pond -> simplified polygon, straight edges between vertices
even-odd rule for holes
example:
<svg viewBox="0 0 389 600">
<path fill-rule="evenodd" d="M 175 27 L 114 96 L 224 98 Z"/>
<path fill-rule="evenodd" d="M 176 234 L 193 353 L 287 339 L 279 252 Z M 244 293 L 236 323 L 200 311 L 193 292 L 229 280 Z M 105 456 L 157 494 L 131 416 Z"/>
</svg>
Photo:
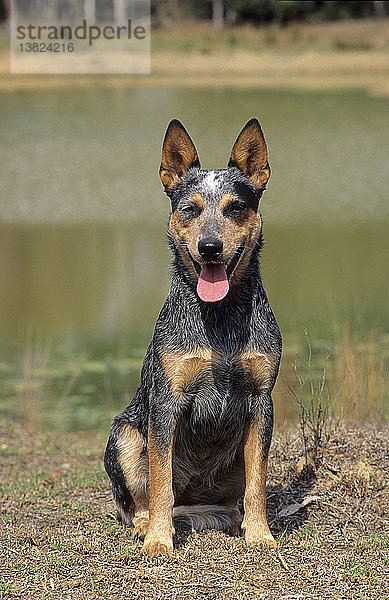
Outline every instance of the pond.
<svg viewBox="0 0 389 600">
<path fill-rule="evenodd" d="M 187 127 L 196 145 L 203 168 L 223 168 L 227 163 L 233 142 L 245 122 L 254 115 L 260 119 L 268 143 L 272 176 L 261 202 L 266 244 L 262 254 L 262 272 L 268 294 L 284 337 L 284 359 L 275 396 L 278 420 L 292 419 L 291 396 L 296 363 L 317 381 L 327 362 L 328 394 L 334 413 L 360 418 L 382 418 L 388 411 L 389 299 L 388 284 L 389 228 L 389 101 L 353 93 L 312 93 L 217 90 L 155 89 L 85 90 L 9 93 L 1 95 L 3 164 L 1 173 L 0 234 L 0 366 L 2 377 L 0 413 L 3 417 L 28 419 L 46 426 L 69 429 L 106 427 L 111 416 L 123 405 L 122 393 L 132 394 L 138 379 L 140 362 L 168 288 L 169 274 L 165 234 L 169 205 L 158 178 L 161 142 L 169 119 L 178 117 Z M 312 353 L 310 368 L 305 364 L 310 344 Z"/>
</svg>

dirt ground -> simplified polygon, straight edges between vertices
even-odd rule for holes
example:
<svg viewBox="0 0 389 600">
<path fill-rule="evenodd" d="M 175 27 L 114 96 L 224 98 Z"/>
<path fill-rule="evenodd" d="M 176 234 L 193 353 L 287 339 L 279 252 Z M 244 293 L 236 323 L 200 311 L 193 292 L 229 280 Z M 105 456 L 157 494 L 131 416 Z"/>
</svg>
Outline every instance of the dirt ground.
<svg viewBox="0 0 389 600">
<path fill-rule="evenodd" d="M 248 549 L 242 538 L 235 538 L 214 531 L 178 533 L 173 557 L 147 558 L 140 553 L 140 543 L 131 539 L 130 530 L 124 528 L 116 521 L 107 480 L 102 464 L 105 436 L 30 432 L 26 427 L 10 424 L 0 428 L 1 507 L 0 512 L 0 598 L 49 599 L 195 599 L 370 599 L 389 597 L 388 461 L 389 439 L 387 429 L 374 426 L 331 425 L 326 434 L 318 466 L 303 466 L 303 444 L 298 431 L 275 433 L 272 446 L 267 494 L 270 527 L 278 542 L 278 549 Z"/>
</svg>

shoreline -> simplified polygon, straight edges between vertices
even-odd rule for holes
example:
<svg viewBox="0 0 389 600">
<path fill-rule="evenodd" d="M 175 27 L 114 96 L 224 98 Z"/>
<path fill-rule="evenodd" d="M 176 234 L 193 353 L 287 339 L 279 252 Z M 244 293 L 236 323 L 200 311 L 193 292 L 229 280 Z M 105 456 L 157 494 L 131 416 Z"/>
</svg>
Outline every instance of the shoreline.
<svg viewBox="0 0 389 600">
<path fill-rule="evenodd" d="M 389 55 L 354 53 L 349 56 L 349 69 L 347 69 L 342 57 L 335 57 L 331 54 L 315 53 L 310 52 L 294 57 L 281 56 L 268 52 L 259 56 L 249 53 L 234 56 L 233 66 L 238 63 L 245 63 L 245 69 L 232 68 L 228 71 L 222 67 L 232 63 L 224 53 L 207 58 L 207 64 L 202 63 L 204 56 L 190 58 L 198 66 L 177 77 L 178 63 L 183 62 L 182 54 L 162 53 L 152 57 L 152 72 L 148 75 L 104 74 L 11 74 L 7 68 L 3 52 L 0 56 L 0 66 L 1 88 L 3 92 L 64 89 L 91 89 L 96 88 L 120 90 L 136 88 L 209 88 L 258 89 L 313 92 L 359 91 L 375 97 L 389 97 Z"/>
<path fill-rule="evenodd" d="M 2 92 L 10 92 L 40 90 L 98 88 L 120 90 L 135 88 L 226 88 L 310 91 L 322 92 L 357 91 L 376 97 L 389 97 L 389 19 L 344 21 L 315 24 L 296 24 L 287 28 L 268 26 L 257 28 L 246 26 L 231 28 L 216 33 L 207 23 L 186 25 L 169 30 L 153 30 L 151 40 L 151 73 L 146 75 L 108 74 L 10 74 L 10 46 L 3 26 L 0 38 L 0 75 Z M 115 53 L 105 53 L 105 67 L 115 66 Z"/>
</svg>

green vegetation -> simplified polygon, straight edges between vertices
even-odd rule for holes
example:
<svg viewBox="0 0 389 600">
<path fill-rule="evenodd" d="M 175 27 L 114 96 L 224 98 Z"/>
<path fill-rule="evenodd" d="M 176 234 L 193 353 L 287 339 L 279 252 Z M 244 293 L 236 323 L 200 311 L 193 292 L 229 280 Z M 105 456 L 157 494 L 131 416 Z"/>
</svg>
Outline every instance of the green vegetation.
<svg viewBox="0 0 389 600">
<path fill-rule="evenodd" d="M 0 394 L 0 417 L 38 428 L 68 431 L 107 429 L 113 415 L 120 411 L 128 402 L 138 385 L 140 370 L 146 346 L 133 346 L 128 338 L 126 345 L 120 342 L 109 344 L 99 341 L 79 342 L 77 350 L 63 342 L 44 343 L 39 339 L 32 339 L 22 349 L 17 349 L 12 359 L 0 362 L 1 379 Z M 313 430 L 326 415 L 381 422 L 389 415 L 389 367 L 388 338 L 372 334 L 362 343 L 356 335 L 345 329 L 330 342 L 308 340 L 307 335 L 296 338 L 287 337 L 280 372 L 274 394 L 277 421 L 295 423 L 303 409 L 308 432 Z"/>
<path fill-rule="evenodd" d="M 38 339 L 26 344 L 20 356 L 17 352 L 13 362 L 1 362 L 2 382 L 0 394 L 1 405 L 0 414 L 4 417 L 20 421 L 36 428 L 50 428 L 67 431 L 82 430 L 94 430 L 108 425 L 114 412 L 125 404 L 124 394 L 133 394 L 137 386 L 144 349 L 132 348 L 129 359 L 118 355 L 119 350 L 100 343 L 97 350 L 85 343 L 76 351 L 72 348 L 67 348 L 64 342 L 42 344 Z"/>
</svg>

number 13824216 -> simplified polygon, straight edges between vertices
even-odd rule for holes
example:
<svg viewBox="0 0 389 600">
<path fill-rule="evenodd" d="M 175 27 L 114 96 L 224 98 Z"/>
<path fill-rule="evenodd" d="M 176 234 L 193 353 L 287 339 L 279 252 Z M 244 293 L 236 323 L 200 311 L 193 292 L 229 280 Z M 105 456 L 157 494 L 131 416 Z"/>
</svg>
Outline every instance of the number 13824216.
<svg viewBox="0 0 389 600">
<path fill-rule="evenodd" d="M 74 44 L 71 42 L 65 43 L 53 42 L 49 43 L 41 42 L 25 42 L 18 45 L 20 52 L 30 53 L 45 52 L 53 53 L 74 52 Z"/>
</svg>

